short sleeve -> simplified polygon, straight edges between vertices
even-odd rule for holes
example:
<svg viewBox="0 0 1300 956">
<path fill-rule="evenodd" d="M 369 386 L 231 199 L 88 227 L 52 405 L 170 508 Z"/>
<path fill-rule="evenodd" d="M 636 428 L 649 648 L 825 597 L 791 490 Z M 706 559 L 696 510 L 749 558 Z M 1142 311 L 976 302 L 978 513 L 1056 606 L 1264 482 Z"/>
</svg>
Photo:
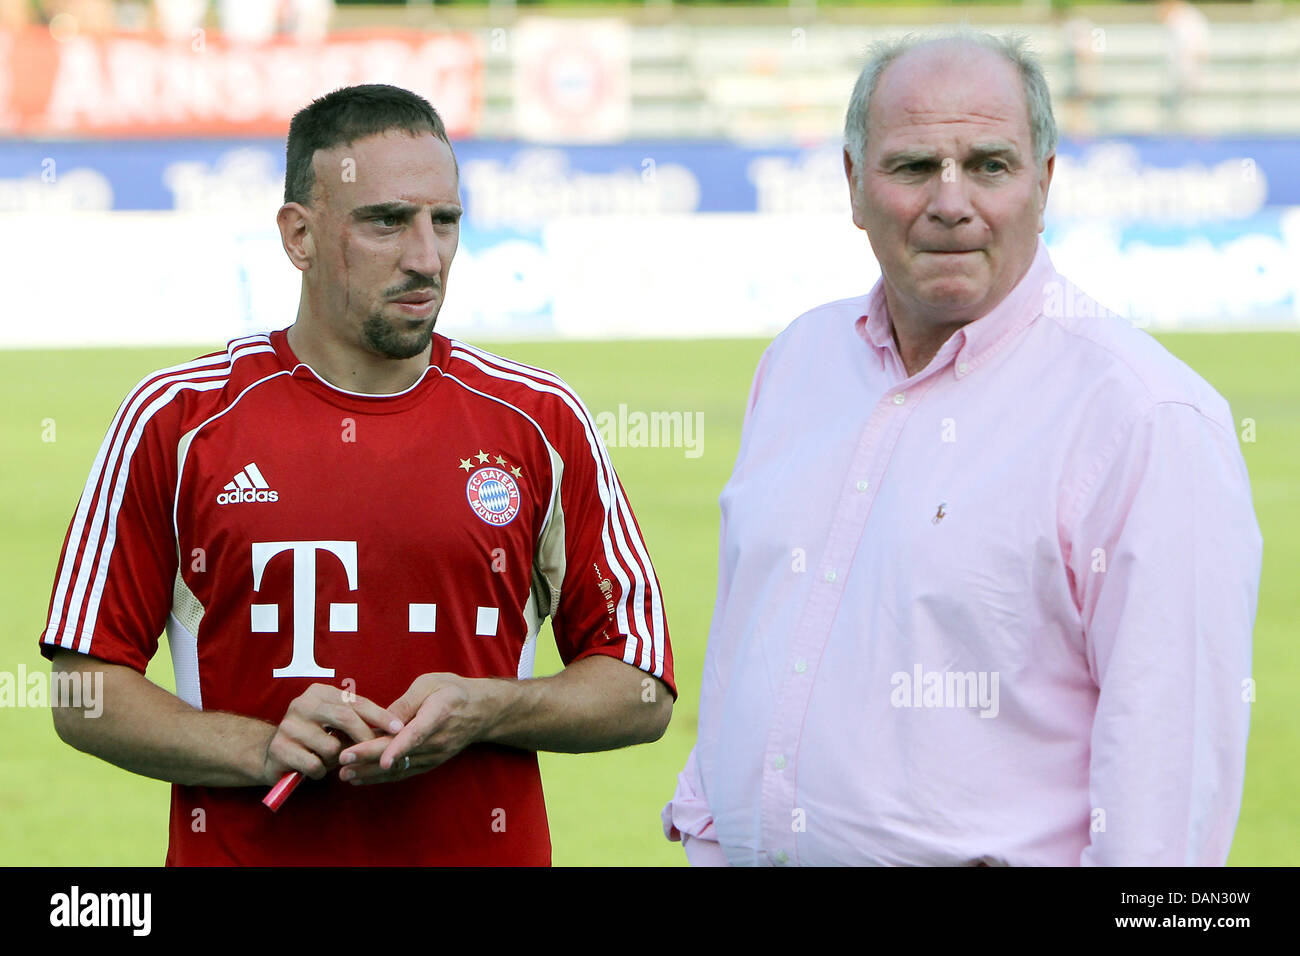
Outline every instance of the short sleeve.
<svg viewBox="0 0 1300 956">
<path fill-rule="evenodd" d="M 144 672 L 157 647 L 171 606 L 178 561 L 171 510 L 175 480 L 175 444 L 164 437 L 166 415 L 149 417 L 138 388 L 124 401 L 99 448 L 66 535 L 52 591 L 47 624 L 40 643 L 41 654 L 50 659 L 61 647 Z"/>
<path fill-rule="evenodd" d="M 558 487 L 539 553 L 539 568 L 554 592 L 553 628 L 560 656 L 566 665 L 593 653 L 615 657 L 662 680 L 676 697 L 671 651 L 660 586 L 644 538 L 599 434 L 585 408 L 580 407 L 556 436 L 555 463 Z"/>
</svg>

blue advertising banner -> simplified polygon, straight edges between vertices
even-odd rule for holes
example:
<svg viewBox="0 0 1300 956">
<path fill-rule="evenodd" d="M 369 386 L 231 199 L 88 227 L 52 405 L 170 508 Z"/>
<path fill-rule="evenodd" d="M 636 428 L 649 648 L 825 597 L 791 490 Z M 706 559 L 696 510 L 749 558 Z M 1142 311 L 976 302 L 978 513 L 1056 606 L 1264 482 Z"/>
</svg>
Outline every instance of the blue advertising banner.
<svg viewBox="0 0 1300 956">
<path fill-rule="evenodd" d="M 466 216 L 440 327 L 466 338 L 570 338 L 772 335 L 813 304 L 866 293 L 880 273 L 864 234 L 854 227 L 838 149 L 771 148 L 682 142 L 552 147 L 470 141 L 457 144 Z M 40 317 L 51 308 L 44 291 L 65 281 L 66 259 L 48 254 L 71 234 L 98 255 L 78 263 L 79 276 L 96 290 L 98 309 L 59 319 L 0 323 L 0 346 L 220 342 L 253 329 L 284 327 L 295 313 L 301 277 L 286 261 L 274 218 L 283 196 L 283 142 L 264 139 L 240 141 L 0 142 L 0 256 L 21 279 L 0 290 L 0 315 Z M 1122 140 L 1063 144 L 1058 153 L 1043 236 L 1057 267 L 1098 302 L 1143 327 L 1158 329 L 1300 328 L 1300 140 Z"/>
<path fill-rule="evenodd" d="M 467 216 L 485 228 L 540 225 L 559 215 L 660 215 L 733 212 L 795 214 L 841 213 L 847 211 L 847 193 L 839 148 L 760 147 L 677 141 L 555 147 L 484 141 L 457 142 Z M 0 212 L 60 209 L 102 210 L 275 211 L 283 191 L 284 145 L 279 139 L 216 140 L 0 141 Z M 1300 205 L 1300 139 L 1134 139 L 1061 143 L 1050 199 L 1049 218 L 1191 223 L 1245 219 L 1268 207 Z"/>
</svg>

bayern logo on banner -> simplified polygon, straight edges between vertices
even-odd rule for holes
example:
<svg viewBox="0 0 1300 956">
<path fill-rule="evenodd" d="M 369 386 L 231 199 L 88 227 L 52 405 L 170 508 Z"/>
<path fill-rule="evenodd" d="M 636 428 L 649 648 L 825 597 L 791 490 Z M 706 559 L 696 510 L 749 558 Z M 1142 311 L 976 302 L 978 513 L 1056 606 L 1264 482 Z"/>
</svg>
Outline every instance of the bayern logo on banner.
<svg viewBox="0 0 1300 956">
<path fill-rule="evenodd" d="M 508 472 L 496 467 L 487 467 L 476 470 L 469 478 L 466 489 L 467 499 L 474 512 L 485 522 L 494 526 L 503 526 L 510 523 L 518 515 L 520 504 L 520 494 L 518 486 L 514 479 Z"/>
<path fill-rule="evenodd" d="M 622 140 L 628 132 L 630 111 L 630 34 L 627 22 L 614 19 L 580 20 L 558 20 L 525 17 L 513 31 L 515 132 L 521 139 L 551 142 L 593 142 Z"/>
</svg>

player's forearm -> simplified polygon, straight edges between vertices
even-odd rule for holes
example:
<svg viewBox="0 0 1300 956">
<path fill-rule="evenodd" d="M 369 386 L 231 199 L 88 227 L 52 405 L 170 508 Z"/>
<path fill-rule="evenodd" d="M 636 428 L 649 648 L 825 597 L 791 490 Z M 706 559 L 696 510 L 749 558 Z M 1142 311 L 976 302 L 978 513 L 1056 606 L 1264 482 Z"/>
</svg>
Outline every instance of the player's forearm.
<svg viewBox="0 0 1300 956">
<path fill-rule="evenodd" d="M 73 747 L 141 775 L 179 784 L 209 786 L 244 786 L 265 783 L 265 754 L 276 727 L 256 719 L 228 713 L 202 711 L 194 708 L 130 668 L 71 653 L 57 655 L 53 665 L 54 671 L 103 673 L 102 712 L 93 717 L 80 708 L 54 707 L 54 725 L 61 738 Z"/>
<path fill-rule="evenodd" d="M 672 695 L 661 681 L 631 666 L 607 656 L 595 655 L 575 662 L 555 676 L 518 681 L 494 681 L 495 715 L 483 740 L 527 749 L 572 753 L 607 750 L 659 740 L 667 726 L 672 710 Z"/>
</svg>

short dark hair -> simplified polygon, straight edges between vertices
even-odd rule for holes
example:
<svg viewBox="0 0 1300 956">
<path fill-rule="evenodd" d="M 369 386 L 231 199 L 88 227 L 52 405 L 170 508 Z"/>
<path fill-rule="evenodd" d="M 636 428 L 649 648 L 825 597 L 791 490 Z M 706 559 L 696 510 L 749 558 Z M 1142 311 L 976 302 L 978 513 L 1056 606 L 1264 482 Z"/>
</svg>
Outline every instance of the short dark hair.
<svg viewBox="0 0 1300 956">
<path fill-rule="evenodd" d="M 423 97 L 404 89 L 386 84 L 368 84 L 341 88 L 317 99 L 293 116 L 287 138 L 284 201 L 309 205 L 315 182 L 312 160 L 316 151 L 330 149 L 391 130 L 400 130 L 414 136 L 431 133 L 451 147 L 444 124 L 434 108 Z"/>
</svg>

